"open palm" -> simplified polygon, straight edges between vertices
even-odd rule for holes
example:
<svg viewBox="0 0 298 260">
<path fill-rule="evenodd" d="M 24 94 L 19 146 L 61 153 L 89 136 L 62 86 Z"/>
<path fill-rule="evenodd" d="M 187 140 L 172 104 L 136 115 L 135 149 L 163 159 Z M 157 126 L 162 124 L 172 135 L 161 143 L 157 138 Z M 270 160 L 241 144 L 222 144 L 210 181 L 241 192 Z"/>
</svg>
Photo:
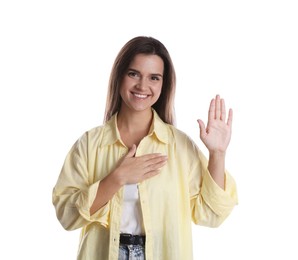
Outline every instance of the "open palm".
<svg viewBox="0 0 298 260">
<path fill-rule="evenodd" d="M 210 105 L 209 109 L 207 127 L 204 123 L 200 118 L 198 121 L 200 128 L 200 137 L 202 141 L 208 149 L 210 153 L 215 152 L 220 152 L 225 153 L 228 146 L 231 138 L 231 134 L 232 120 L 233 114 L 231 109 L 229 109 L 228 117 L 226 122 L 226 111 L 224 99 L 221 99 L 219 95 L 216 95 L 215 99 L 212 99 Z"/>
</svg>

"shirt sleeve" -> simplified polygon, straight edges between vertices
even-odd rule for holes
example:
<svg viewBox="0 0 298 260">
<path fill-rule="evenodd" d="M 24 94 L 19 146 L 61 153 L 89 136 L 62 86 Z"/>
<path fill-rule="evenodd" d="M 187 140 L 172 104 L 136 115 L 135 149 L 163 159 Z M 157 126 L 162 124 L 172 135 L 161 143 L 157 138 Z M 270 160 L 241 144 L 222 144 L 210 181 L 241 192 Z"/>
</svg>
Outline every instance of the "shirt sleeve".
<svg viewBox="0 0 298 260">
<path fill-rule="evenodd" d="M 55 208 L 57 217 L 63 227 L 68 230 L 73 230 L 81 227 L 91 222 L 98 222 L 104 226 L 108 226 L 108 218 L 110 202 L 109 202 L 95 213 L 90 216 L 90 209 L 96 196 L 100 180 L 94 183 L 90 183 L 90 173 L 88 170 L 88 153 L 87 149 L 88 145 L 88 141 L 87 134 L 85 134 L 73 145 L 66 158 L 57 182 L 53 190 L 52 201 Z"/>
<path fill-rule="evenodd" d="M 236 184 L 231 175 L 225 170 L 225 190 L 218 186 L 211 176 L 208 170 L 208 161 L 201 151 L 193 143 L 194 155 L 195 155 L 190 172 L 190 200 L 192 211 L 192 218 L 194 223 L 197 224 L 212 227 L 218 227 L 228 216 L 234 207 L 238 202 Z"/>
</svg>

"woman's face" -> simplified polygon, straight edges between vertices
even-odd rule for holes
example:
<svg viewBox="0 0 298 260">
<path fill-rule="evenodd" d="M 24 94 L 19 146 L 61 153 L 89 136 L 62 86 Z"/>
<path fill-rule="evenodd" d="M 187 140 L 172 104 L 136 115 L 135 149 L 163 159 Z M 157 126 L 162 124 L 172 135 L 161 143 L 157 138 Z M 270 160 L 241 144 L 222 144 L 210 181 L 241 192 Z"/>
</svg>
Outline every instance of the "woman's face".
<svg viewBox="0 0 298 260">
<path fill-rule="evenodd" d="M 131 62 L 127 71 L 123 78 L 120 88 L 120 93 L 122 100 L 121 106 L 121 110 L 127 110 L 131 112 L 139 112 L 149 110 L 151 111 L 151 107 L 158 99 L 161 93 L 163 81 L 164 64 L 162 59 L 156 55 L 141 54 L 137 54 Z"/>
</svg>

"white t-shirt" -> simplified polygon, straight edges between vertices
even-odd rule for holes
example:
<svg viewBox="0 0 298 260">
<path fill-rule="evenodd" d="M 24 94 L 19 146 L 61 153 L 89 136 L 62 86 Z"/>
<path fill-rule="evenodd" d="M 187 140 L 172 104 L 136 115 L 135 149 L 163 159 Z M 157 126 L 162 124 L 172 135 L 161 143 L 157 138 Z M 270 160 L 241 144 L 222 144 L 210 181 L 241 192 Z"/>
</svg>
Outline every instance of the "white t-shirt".
<svg viewBox="0 0 298 260">
<path fill-rule="evenodd" d="M 138 188 L 137 184 L 130 184 L 124 186 L 124 196 L 123 200 L 122 213 L 120 231 L 122 233 L 128 233 L 134 235 L 141 235 L 145 234 L 143 223 L 143 219 L 142 215 L 141 204 L 140 204 Z"/>
</svg>

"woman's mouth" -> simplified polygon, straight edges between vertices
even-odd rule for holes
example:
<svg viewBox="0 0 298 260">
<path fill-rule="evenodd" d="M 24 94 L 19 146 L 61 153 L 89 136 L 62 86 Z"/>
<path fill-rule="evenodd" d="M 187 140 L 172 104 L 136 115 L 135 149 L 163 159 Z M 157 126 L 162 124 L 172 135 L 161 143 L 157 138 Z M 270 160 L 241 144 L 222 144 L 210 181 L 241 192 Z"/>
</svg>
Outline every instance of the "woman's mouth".
<svg viewBox="0 0 298 260">
<path fill-rule="evenodd" d="M 133 93 L 134 96 L 141 99 L 144 99 L 148 97 L 149 96 L 145 94 Z"/>
</svg>

